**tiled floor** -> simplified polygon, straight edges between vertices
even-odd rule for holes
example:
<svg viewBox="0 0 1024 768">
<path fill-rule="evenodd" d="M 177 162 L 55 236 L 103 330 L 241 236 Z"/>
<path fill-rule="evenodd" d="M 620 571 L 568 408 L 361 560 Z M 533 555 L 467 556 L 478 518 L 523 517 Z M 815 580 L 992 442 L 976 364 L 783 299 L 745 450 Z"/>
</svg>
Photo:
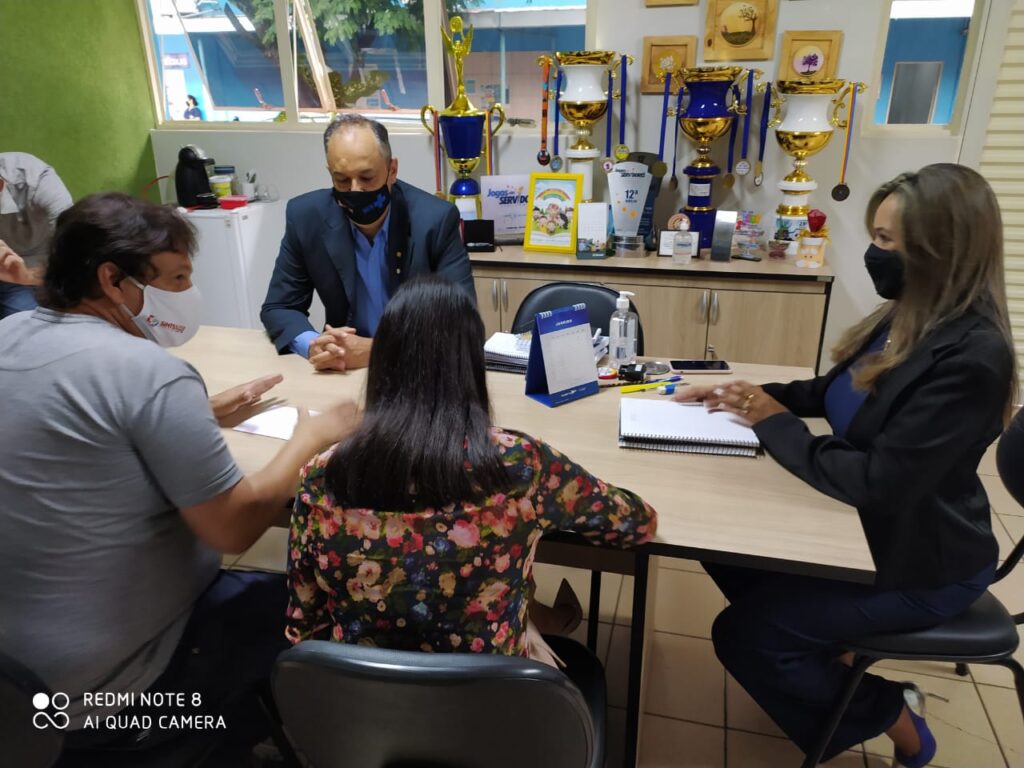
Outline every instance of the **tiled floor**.
<svg viewBox="0 0 1024 768">
<path fill-rule="evenodd" d="M 647 768 L 797 768 L 803 757 L 717 661 L 709 637 L 712 620 L 725 601 L 697 562 L 657 558 L 658 576 L 653 638 L 647 677 L 649 689 L 640 745 L 640 765 Z M 968 678 L 956 677 L 950 665 L 885 662 L 876 671 L 892 679 L 913 680 L 928 694 L 929 721 L 940 745 L 934 768 L 1021 768 L 1024 764 L 1024 722 L 1007 669 L 974 665 Z M 632 578 L 607 575 L 603 578 L 598 651 L 605 665 L 609 690 L 608 767 L 619 768 L 622 759 Z M 981 467 L 994 509 L 1002 557 L 1024 533 L 1024 513 L 1002 490 L 989 456 Z M 284 570 L 287 532 L 274 529 L 234 563 L 234 567 Z M 589 573 L 542 564 L 537 567 L 538 598 L 551 601 L 563 577 L 569 579 L 586 608 L 589 585 Z M 890 765 L 891 743 L 883 736 L 827 763 L 833 768 L 884 768 Z M 1012 611 L 1024 610 L 1024 564 L 994 590 Z M 574 635 L 584 641 L 586 621 Z M 1017 656 L 1024 662 L 1024 643 Z"/>
</svg>

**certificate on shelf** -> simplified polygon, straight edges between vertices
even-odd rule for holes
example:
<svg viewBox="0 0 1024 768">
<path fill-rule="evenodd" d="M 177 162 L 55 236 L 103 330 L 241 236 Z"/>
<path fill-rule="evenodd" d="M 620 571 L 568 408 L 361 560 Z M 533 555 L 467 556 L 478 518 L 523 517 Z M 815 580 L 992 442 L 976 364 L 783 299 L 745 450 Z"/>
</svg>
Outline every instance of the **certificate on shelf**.
<svg viewBox="0 0 1024 768">
<path fill-rule="evenodd" d="M 481 177 L 482 218 L 494 221 L 494 242 L 521 243 L 525 234 L 527 219 L 527 207 L 530 176 L 528 174 L 520 175 L 485 175 Z"/>
</svg>

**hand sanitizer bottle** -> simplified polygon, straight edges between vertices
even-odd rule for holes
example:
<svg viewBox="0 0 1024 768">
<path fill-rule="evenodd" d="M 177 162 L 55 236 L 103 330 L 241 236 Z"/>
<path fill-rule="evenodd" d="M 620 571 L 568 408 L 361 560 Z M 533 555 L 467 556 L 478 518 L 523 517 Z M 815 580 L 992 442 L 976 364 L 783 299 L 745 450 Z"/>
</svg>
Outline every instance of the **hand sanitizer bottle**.
<svg viewBox="0 0 1024 768">
<path fill-rule="evenodd" d="M 636 295 L 628 291 L 620 291 L 616 304 L 616 311 L 611 315 L 609 323 L 609 350 L 610 366 L 617 368 L 635 362 L 636 357 L 638 328 L 638 315 L 629 309 L 630 302 L 628 297 Z"/>
</svg>

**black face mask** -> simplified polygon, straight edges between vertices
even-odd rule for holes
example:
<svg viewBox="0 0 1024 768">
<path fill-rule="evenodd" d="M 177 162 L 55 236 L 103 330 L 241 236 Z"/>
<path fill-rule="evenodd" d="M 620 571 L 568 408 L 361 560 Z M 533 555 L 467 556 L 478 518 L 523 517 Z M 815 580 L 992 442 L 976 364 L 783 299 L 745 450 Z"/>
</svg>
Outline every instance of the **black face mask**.
<svg viewBox="0 0 1024 768">
<path fill-rule="evenodd" d="M 386 184 L 379 189 L 371 191 L 340 191 L 332 188 L 332 195 L 351 221 L 358 225 L 369 225 L 380 219 L 387 209 L 390 203 L 390 190 Z"/>
<path fill-rule="evenodd" d="M 903 256 L 897 251 L 882 249 L 872 243 L 864 254 L 865 265 L 879 296 L 885 299 L 898 299 L 903 291 L 905 267 Z"/>
</svg>

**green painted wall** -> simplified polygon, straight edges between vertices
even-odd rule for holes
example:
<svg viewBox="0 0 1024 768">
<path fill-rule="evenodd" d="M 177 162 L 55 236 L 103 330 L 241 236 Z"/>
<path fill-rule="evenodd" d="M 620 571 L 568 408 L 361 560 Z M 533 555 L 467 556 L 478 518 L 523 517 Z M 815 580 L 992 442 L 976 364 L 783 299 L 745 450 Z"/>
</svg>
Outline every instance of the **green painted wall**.
<svg viewBox="0 0 1024 768">
<path fill-rule="evenodd" d="M 40 157 L 56 168 L 75 199 L 96 191 L 118 190 L 137 195 L 156 174 L 149 131 L 155 124 L 146 62 L 134 0 L 0 0 L 0 151 L 25 151 Z"/>
</svg>

